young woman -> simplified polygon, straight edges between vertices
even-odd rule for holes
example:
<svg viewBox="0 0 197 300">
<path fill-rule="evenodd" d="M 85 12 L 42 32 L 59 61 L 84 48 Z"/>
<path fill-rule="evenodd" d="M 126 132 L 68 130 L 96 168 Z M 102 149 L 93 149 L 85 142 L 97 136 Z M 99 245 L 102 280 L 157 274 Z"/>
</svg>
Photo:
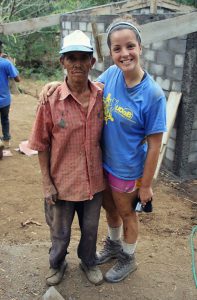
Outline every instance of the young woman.
<svg viewBox="0 0 197 300">
<path fill-rule="evenodd" d="M 106 215 L 108 224 L 108 237 L 106 240 L 104 248 L 98 255 L 98 263 L 103 263 L 114 257 L 117 257 L 117 262 L 105 275 L 105 279 L 110 282 L 117 282 L 123 279 L 130 273 L 136 269 L 136 266 L 134 254 L 137 242 L 138 232 L 138 224 L 137 215 L 134 208 L 134 203 L 137 196 L 138 196 L 143 206 L 152 198 L 153 194 L 151 185 L 158 159 L 162 137 L 162 133 L 166 130 L 166 100 L 164 94 L 161 89 L 148 73 L 144 71 L 140 63 L 140 58 L 142 51 L 140 32 L 134 24 L 126 21 L 120 21 L 111 25 L 108 30 L 107 42 L 114 65 L 107 69 L 98 79 L 104 86 L 104 124 L 102 144 L 103 158 L 103 164 L 108 184 L 108 188 L 105 193 L 103 205 L 106 211 Z M 123 238 L 121 242 L 122 224 L 123 226 Z"/>
<path fill-rule="evenodd" d="M 116 264 L 105 274 L 105 279 L 110 282 L 118 282 L 122 280 L 137 268 L 134 254 L 137 242 L 138 232 L 138 219 L 134 204 L 138 195 L 143 207 L 153 197 L 152 182 L 158 159 L 163 132 L 166 132 L 166 101 L 164 93 L 158 85 L 142 67 L 140 63 L 140 57 L 142 53 L 142 49 L 140 32 L 133 23 L 122 20 L 113 23 L 108 29 L 108 33 L 107 42 L 114 65 L 108 68 L 97 80 L 104 88 L 104 125 L 102 142 L 103 160 L 103 166 L 108 185 L 104 197 L 103 206 L 106 211 L 106 215 L 108 226 L 108 235 L 104 247 L 97 255 L 98 265 L 108 261 L 112 258 L 117 258 Z M 123 237 L 121 241 L 122 228 L 123 226 Z M 46 87 L 45 89 L 45 99 L 46 97 Z"/>
</svg>

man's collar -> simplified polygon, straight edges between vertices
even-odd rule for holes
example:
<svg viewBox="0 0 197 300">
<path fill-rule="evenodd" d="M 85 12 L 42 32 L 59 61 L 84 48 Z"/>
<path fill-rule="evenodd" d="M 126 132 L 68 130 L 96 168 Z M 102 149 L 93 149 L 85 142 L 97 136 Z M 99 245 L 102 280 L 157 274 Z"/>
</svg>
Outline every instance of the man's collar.
<svg viewBox="0 0 197 300">
<path fill-rule="evenodd" d="M 66 78 L 63 83 L 61 85 L 60 96 L 59 100 L 65 100 L 70 94 L 71 96 L 71 91 L 69 89 L 66 82 Z"/>
<path fill-rule="evenodd" d="M 67 84 L 66 79 L 66 77 L 63 83 L 62 83 L 60 92 L 60 96 L 59 100 L 63 100 L 67 99 L 69 95 L 73 95 L 72 94 Z M 92 96 L 96 96 L 99 90 L 101 90 L 101 89 L 89 80 L 88 79 L 88 83 L 90 87 L 91 93 L 94 95 Z"/>
</svg>

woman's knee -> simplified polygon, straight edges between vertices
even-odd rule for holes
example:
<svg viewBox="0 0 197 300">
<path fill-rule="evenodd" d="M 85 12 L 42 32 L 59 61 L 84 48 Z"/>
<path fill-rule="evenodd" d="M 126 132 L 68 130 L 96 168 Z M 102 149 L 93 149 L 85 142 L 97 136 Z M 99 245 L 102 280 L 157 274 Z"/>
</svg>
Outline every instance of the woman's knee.
<svg viewBox="0 0 197 300">
<path fill-rule="evenodd" d="M 130 222 L 132 220 L 136 220 L 137 216 L 136 212 L 131 210 L 132 211 L 122 210 L 124 211 L 119 211 L 119 214 L 124 223 Z"/>
</svg>

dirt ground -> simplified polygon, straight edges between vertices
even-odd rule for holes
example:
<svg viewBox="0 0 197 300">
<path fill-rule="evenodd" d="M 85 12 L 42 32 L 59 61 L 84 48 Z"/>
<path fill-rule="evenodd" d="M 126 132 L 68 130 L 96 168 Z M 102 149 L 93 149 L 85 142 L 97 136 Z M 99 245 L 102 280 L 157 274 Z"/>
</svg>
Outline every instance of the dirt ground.
<svg viewBox="0 0 197 300">
<path fill-rule="evenodd" d="M 197 180 L 182 183 L 176 178 L 162 169 L 159 179 L 154 185 L 154 210 L 152 214 L 140 214 L 140 234 L 136 254 L 138 265 L 138 270 L 121 283 L 113 284 L 105 283 L 96 287 L 90 284 L 78 266 L 79 261 L 75 252 L 80 235 L 76 219 L 73 225 L 71 241 L 67 258 L 69 266 L 61 284 L 56 288 L 66 300 L 102 300 L 106 299 L 121 300 L 193 300 L 197 299 L 197 292 L 192 273 L 190 238 L 192 226 L 197 225 L 197 205 L 189 201 L 196 202 Z M 41 182 L 41 176 L 38 165 L 37 156 L 29 157 L 15 151 L 21 141 L 28 139 L 38 100 L 30 95 L 13 95 L 13 101 L 10 118 L 11 122 L 12 143 L 11 150 L 13 157 L 5 157 L 0 162 L 0 275 L 0 300 L 27 300 L 40 299 L 47 289 L 45 282 L 45 275 L 48 270 L 48 249 L 50 245 L 48 228 L 44 218 Z M 98 249 L 100 249 L 106 234 L 106 223 L 103 210 L 100 219 L 98 242 Z M 41 83 L 26 81 L 23 84 L 27 90 L 34 94 L 40 89 Z M 101 266 L 103 273 L 110 267 L 111 263 Z M 197 258 L 197 238 L 195 238 L 195 254 Z M 33 221 L 22 227 L 21 222 Z"/>
</svg>

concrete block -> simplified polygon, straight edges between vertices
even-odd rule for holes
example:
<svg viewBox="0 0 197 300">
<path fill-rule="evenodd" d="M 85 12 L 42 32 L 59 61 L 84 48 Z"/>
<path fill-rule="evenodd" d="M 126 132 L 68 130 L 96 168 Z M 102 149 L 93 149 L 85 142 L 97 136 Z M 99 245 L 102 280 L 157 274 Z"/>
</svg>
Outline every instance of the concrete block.
<svg viewBox="0 0 197 300">
<path fill-rule="evenodd" d="M 162 164 L 170 171 L 172 171 L 173 165 L 172 161 L 168 159 L 165 157 L 164 156 L 163 163 Z"/>
<path fill-rule="evenodd" d="M 96 62 L 95 67 L 96 70 L 103 72 L 104 70 L 104 65 L 105 64 Z"/>
<path fill-rule="evenodd" d="M 71 28 L 71 21 L 67 21 L 63 23 L 65 23 L 64 27 L 65 26 L 64 28 L 70 30 Z"/>
<path fill-rule="evenodd" d="M 192 130 L 191 139 L 191 141 L 197 141 L 197 129 L 193 129 L 195 130 Z"/>
<path fill-rule="evenodd" d="M 72 22 L 72 30 L 78 30 L 79 28 L 79 22 Z"/>
<path fill-rule="evenodd" d="M 87 31 L 91 32 L 92 31 L 92 27 L 91 23 L 88 23 L 87 26 Z"/>
<path fill-rule="evenodd" d="M 144 55 L 143 55 L 146 60 L 153 61 L 155 60 L 155 51 L 149 50 L 145 50 L 145 51 Z"/>
<path fill-rule="evenodd" d="M 181 90 L 182 82 L 180 81 L 173 81 L 172 84 L 172 91 L 181 92 Z"/>
<path fill-rule="evenodd" d="M 167 90 L 169 91 L 170 87 L 170 80 L 168 79 L 162 79 L 162 78 L 158 76 L 157 78 L 156 76 L 156 82 L 160 85 L 162 89 Z"/>
<path fill-rule="evenodd" d="M 167 144 L 167 148 L 172 149 L 170 150 L 174 150 L 175 149 L 175 145 L 176 143 L 174 139 L 170 138 Z"/>
<path fill-rule="evenodd" d="M 192 168 L 191 174 L 192 173 L 193 175 L 197 175 L 197 168 Z"/>
<path fill-rule="evenodd" d="M 43 294 L 42 300 L 65 300 L 61 295 L 54 287 L 50 287 L 44 295 Z"/>
<path fill-rule="evenodd" d="M 176 54 L 175 56 L 174 63 L 176 67 L 183 67 L 184 63 L 184 56 L 180 54 Z"/>
<path fill-rule="evenodd" d="M 197 104 L 195 104 L 195 114 L 197 118 Z"/>
<path fill-rule="evenodd" d="M 196 115 L 195 120 L 192 127 L 193 130 L 197 129 L 197 117 Z"/>
<path fill-rule="evenodd" d="M 143 45 L 143 49 L 152 49 L 151 48 L 151 44 L 147 44 L 149 45 Z M 142 49 L 142 54 L 143 52 L 143 51 Z"/>
<path fill-rule="evenodd" d="M 175 139 L 176 139 L 176 135 L 177 131 L 176 128 L 172 128 L 170 136 L 170 138 Z"/>
<path fill-rule="evenodd" d="M 171 66 L 173 61 L 173 56 L 174 56 L 172 52 L 168 51 L 158 51 L 156 55 L 156 61 L 157 63 L 169 66 Z"/>
<path fill-rule="evenodd" d="M 67 30 L 63 30 L 62 34 L 63 36 L 64 37 L 68 35 L 69 33 L 69 31 Z"/>
<path fill-rule="evenodd" d="M 185 53 L 186 45 L 186 41 L 185 39 L 177 38 L 173 38 L 175 39 L 171 39 L 168 41 L 169 49 L 170 50 L 171 50 L 176 53 L 180 53 L 183 54 Z"/>
<path fill-rule="evenodd" d="M 146 8 L 144 8 L 140 10 L 140 14 L 149 14 L 150 13 L 150 9 Z M 138 11 L 138 13 L 139 13 L 139 12 Z"/>
<path fill-rule="evenodd" d="M 92 32 L 85 32 L 85 33 L 89 38 L 91 41 L 93 48 L 95 49 L 94 45 L 95 43 Z"/>
<path fill-rule="evenodd" d="M 161 50 L 165 49 L 167 44 L 166 41 L 160 41 L 162 42 L 158 42 L 152 43 L 152 49 L 155 50 Z"/>
<path fill-rule="evenodd" d="M 87 29 L 87 23 L 85 22 L 79 22 L 79 30 L 84 31 L 88 30 Z"/>
<path fill-rule="evenodd" d="M 166 71 L 166 76 L 167 78 L 171 78 L 175 80 L 180 80 L 181 82 L 183 75 L 183 68 L 180 68 L 172 66 L 167 66 Z"/>
<path fill-rule="evenodd" d="M 149 70 L 149 63 L 150 65 L 149 61 L 145 60 L 147 61 L 143 62 L 143 67 L 145 70 Z"/>
<path fill-rule="evenodd" d="M 61 29 L 65 29 L 65 22 L 61 22 Z"/>
<path fill-rule="evenodd" d="M 93 37 L 92 38 L 92 34 L 90 38 L 92 46 L 94 50 L 95 55 L 96 54 L 96 50 L 95 41 Z M 97 58 L 97 57 L 96 56 L 96 58 Z"/>
<path fill-rule="evenodd" d="M 98 56 L 96 51 L 94 47 L 93 46 L 94 52 L 94 56 L 96 60 L 97 62 L 98 60 Z M 93 67 L 93 68 L 97 68 L 94 66 L 96 66 L 96 62 Z"/>
<path fill-rule="evenodd" d="M 197 141 L 192 141 L 190 147 L 190 152 L 197 152 Z"/>
<path fill-rule="evenodd" d="M 166 154 L 166 158 L 170 160 L 171 161 L 175 160 L 174 159 L 174 151 L 168 148 L 167 147 Z"/>
<path fill-rule="evenodd" d="M 100 33 L 104 33 L 105 31 L 105 24 L 103 23 L 99 23 L 95 24 L 97 25 L 97 32 Z"/>
<path fill-rule="evenodd" d="M 155 75 L 160 76 L 164 75 L 164 67 L 163 65 L 151 63 L 150 66 L 150 73 Z"/>
<path fill-rule="evenodd" d="M 157 8 L 157 14 L 162 14 L 166 12 L 165 9 L 160 7 L 161 8 Z M 167 10 L 167 12 L 168 12 L 168 11 Z"/>
<path fill-rule="evenodd" d="M 196 162 L 197 160 L 197 151 L 195 152 L 191 152 L 189 155 L 188 162 L 191 163 L 192 162 Z"/>
</svg>

